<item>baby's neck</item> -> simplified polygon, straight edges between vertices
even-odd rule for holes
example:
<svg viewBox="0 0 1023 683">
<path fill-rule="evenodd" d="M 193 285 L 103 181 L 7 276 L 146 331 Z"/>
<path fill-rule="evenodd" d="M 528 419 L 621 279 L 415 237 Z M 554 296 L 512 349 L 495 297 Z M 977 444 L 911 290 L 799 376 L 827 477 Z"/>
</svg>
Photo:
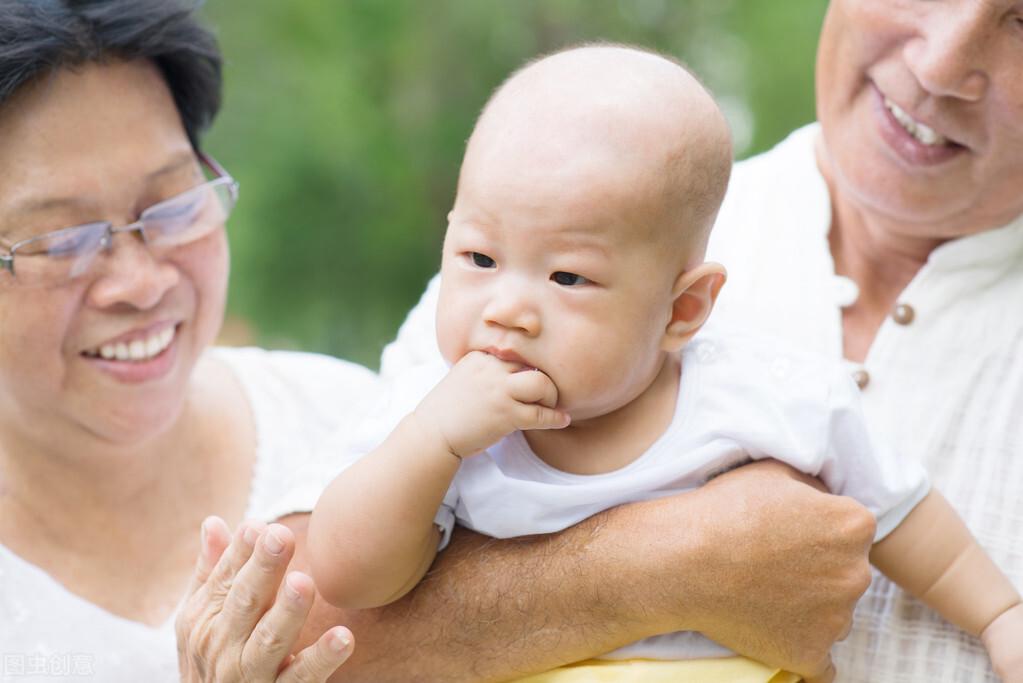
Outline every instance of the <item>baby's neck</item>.
<svg viewBox="0 0 1023 683">
<path fill-rule="evenodd" d="M 666 431 L 674 416 L 679 386 L 680 360 L 678 354 L 665 354 L 661 367 L 648 387 L 632 401 L 610 413 L 576 422 L 562 430 L 538 430 L 523 432 L 532 451 L 547 464 L 561 471 L 577 474 L 599 474 L 611 472 L 626 466 L 640 457 Z"/>
</svg>

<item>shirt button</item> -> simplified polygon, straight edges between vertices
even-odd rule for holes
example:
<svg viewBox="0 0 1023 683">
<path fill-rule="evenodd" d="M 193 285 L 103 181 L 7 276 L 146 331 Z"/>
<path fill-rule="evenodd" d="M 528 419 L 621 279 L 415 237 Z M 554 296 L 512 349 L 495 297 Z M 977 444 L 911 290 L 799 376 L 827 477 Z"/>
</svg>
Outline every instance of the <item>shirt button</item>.
<svg viewBox="0 0 1023 683">
<path fill-rule="evenodd" d="M 836 305 L 840 307 L 847 307 L 855 303 L 859 296 L 859 288 L 853 280 L 844 276 L 840 276 L 836 275 L 832 282 L 832 295 Z"/>
<path fill-rule="evenodd" d="M 870 380 L 870 374 L 864 369 L 861 368 L 856 370 L 852 373 L 852 378 L 861 390 L 865 389 Z"/>
<path fill-rule="evenodd" d="M 915 315 L 915 311 L 909 304 L 899 303 L 894 308 L 892 312 L 892 318 L 894 322 L 900 325 L 909 325 L 914 319 Z"/>
</svg>

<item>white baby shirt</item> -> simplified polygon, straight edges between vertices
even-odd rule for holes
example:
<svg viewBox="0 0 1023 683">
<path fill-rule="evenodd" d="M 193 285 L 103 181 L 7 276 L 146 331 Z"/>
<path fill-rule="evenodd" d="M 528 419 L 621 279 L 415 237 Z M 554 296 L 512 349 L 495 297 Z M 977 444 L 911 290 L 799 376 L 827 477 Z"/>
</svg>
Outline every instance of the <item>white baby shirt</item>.
<svg viewBox="0 0 1023 683">
<path fill-rule="evenodd" d="M 878 517 L 877 541 L 894 529 L 930 489 L 926 476 L 920 465 L 882 451 L 869 435 L 859 405 L 858 389 L 840 366 L 819 357 L 792 353 L 772 339 L 721 330 L 701 332 L 683 351 L 681 380 L 674 418 L 668 429 L 643 455 L 625 467 L 607 474 L 579 475 L 553 469 L 531 451 L 522 432 L 516 432 L 484 452 L 463 461 L 435 521 L 445 532 L 444 545 L 455 522 L 484 534 L 500 538 L 555 532 L 616 505 L 673 494 L 700 486 L 716 474 L 753 459 L 774 457 L 823 480 L 832 492 L 853 497 Z M 386 424 L 376 423 L 378 443 L 403 416 L 409 413 L 447 371 L 441 362 L 417 366 L 391 378 Z M 728 655 L 729 651 L 696 633 L 677 633 L 640 641 L 605 657 L 691 658 Z"/>
</svg>

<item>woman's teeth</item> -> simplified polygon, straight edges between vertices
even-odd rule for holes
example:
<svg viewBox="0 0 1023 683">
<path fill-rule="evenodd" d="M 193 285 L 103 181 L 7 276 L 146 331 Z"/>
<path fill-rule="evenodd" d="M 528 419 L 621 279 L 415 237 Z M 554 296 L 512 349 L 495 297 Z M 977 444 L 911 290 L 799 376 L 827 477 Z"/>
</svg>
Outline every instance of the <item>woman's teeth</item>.
<svg viewBox="0 0 1023 683">
<path fill-rule="evenodd" d="M 163 331 L 142 339 L 137 339 L 131 342 L 120 342 L 112 344 L 105 344 L 96 349 L 87 351 L 85 355 L 93 357 L 100 357 L 107 360 L 130 361 L 143 361 L 148 360 L 158 355 L 170 345 L 175 335 L 175 327 L 168 327 Z"/>
<path fill-rule="evenodd" d="M 944 145 L 948 143 L 948 139 L 938 133 L 931 128 L 913 119 L 907 113 L 886 97 L 884 97 L 884 106 L 891 112 L 894 117 L 910 135 L 923 144 L 929 146 Z"/>
</svg>

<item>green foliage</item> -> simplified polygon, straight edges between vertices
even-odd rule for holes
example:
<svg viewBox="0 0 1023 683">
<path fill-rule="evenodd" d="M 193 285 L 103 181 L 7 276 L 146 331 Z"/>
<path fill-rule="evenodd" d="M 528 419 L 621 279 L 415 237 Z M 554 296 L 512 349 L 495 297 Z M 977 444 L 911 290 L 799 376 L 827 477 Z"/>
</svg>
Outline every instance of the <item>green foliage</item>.
<svg viewBox="0 0 1023 683">
<path fill-rule="evenodd" d="M 340 0 L 249 0 L 209 3 L 206 16 L 218 30 L 227 60 L 225 107 L 206 145 L 242 183 L 242 197 L 230 227 L 233 255 L 230 314 L 251 324 L 260 344 L 321 350 L 375 366 L 381 346 L 389 340 L 439 263 L 439 249 L 456 182 L 460 156 L 476 115 L 493 88 L 528 58 L 575 42 L 601 40 L 640 44 L 677 55 L 691 65 L 718 96 L 733 123 L 740 154 L 768 148 L 796 126 L 813 119 L 812 77 L 813 55 L 826 0 Z"/>
</svg>

